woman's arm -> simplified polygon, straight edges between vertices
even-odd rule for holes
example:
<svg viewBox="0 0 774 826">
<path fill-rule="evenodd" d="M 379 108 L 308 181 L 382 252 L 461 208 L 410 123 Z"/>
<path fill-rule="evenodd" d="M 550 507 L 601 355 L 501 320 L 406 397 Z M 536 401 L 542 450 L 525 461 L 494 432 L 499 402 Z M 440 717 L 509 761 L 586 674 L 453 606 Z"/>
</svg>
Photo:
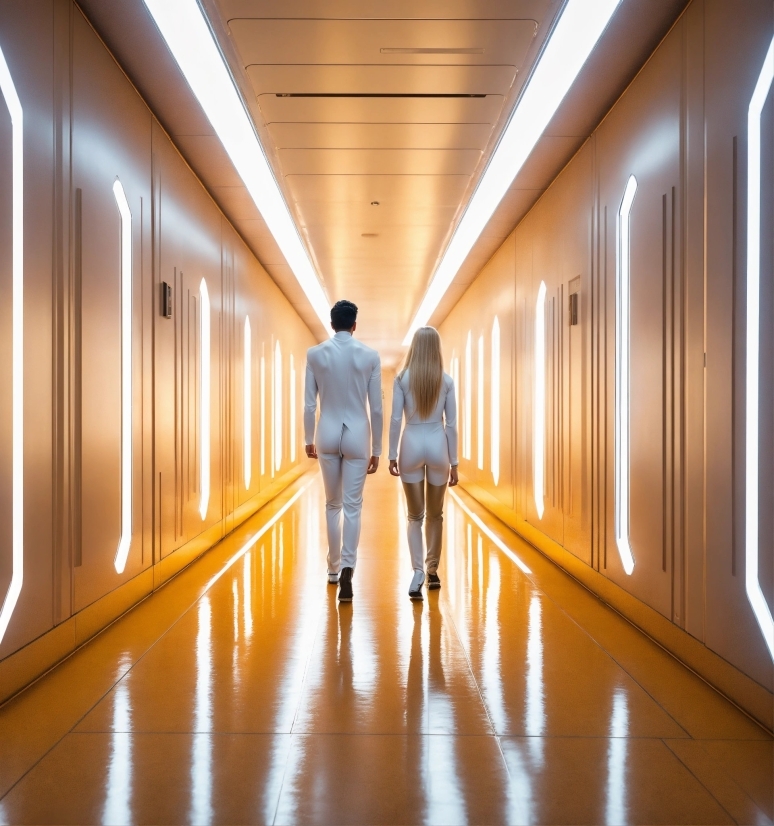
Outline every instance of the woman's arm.
<svg viewBox="0 0 774 826">
<path fill-rule="evenodd" d="M 457 409 L 455 389 L 453 380 L 450 379 L 445 401 L 444 411 L 445 425 L 445 430 L 451 467 L 456 467 L 458 464 L 458 442 L 457 419 Z"/>
<path fill-rule="evenodd" d="M 391 414 L 389 438 L 389 452 L 388 457 L 391 463 L 397 459 L 400 434 L 404 403 L 404 395 L 402 386 L 400 380 L 396 377 L 393 384 L 392 412 Z"/>
</svg>

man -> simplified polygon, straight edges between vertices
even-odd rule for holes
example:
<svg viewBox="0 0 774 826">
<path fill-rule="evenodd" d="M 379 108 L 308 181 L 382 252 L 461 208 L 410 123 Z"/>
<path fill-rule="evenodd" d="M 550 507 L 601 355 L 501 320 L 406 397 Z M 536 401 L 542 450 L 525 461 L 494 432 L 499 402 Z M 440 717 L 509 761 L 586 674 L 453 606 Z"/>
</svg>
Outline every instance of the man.
<svg viewBox="0 0 774 826">
<path fill-rule="evenodd" d="M 352 602 L 352 576 L 356 564 L 361 520 L 362 496 L 366 475 L 376 472 L 381 454 L 383 424 L 380 359 L 377 352 L 354 339 L 358 307 L 351 302 L 342 299 L 331 308 L 331 326 L 335 333 L 334 337 L 308 350 L 305 383 L 304 427 L 307 457 L 319 459 L 325 488 L 328 544 L 328 583 L 339 584 L 339 601 Z M 320 397 L 320 417 L 315 440 L 315 424 L 318 393 Z M 371 423 L 366 410 L 366 398 L 370 409 Z"/>
</svg>

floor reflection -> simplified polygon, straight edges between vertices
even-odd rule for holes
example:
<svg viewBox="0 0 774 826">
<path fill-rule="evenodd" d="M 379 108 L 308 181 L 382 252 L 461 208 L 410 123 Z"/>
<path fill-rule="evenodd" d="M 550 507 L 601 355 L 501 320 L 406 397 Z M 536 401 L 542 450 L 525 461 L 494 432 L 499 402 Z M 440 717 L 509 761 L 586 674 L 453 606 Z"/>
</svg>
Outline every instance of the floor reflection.
<svg viewBox="0 0 774 826">
<path fill-rule="evenodd" d="M 129 686 L 125 680 L 121 680 L 115 689 L 111 741 L 111 751 L 108 766 L 105 801 L 102 820 L 104 824 L 131 823 L 132 771 L 132 728 L 131 717 L 132 713 Z"/>
<path fill-rule="evenodd" d="M 610 826 L 628 822 L 626 802 L 626 784 L 627 738 L 629 734 L 627 697 L 624 692 L 619 689 L 614 692 L 610 725 L 610 738 L 608 747 L 606 805 L 606 823 Z"/>
<path fill-rule="evenodd" d="M 212 802 L 212 743 L 211 738 L 212 722 L 212 610 L 209 596 L 204 596 L 200 601 L 198 607 L 198 631 L 196 639 L 196 691 L 195 700 L 191 771 L 191 796 L 190 819 L 192 823 L 210 823 L 213 817 Z"/>
</svg>

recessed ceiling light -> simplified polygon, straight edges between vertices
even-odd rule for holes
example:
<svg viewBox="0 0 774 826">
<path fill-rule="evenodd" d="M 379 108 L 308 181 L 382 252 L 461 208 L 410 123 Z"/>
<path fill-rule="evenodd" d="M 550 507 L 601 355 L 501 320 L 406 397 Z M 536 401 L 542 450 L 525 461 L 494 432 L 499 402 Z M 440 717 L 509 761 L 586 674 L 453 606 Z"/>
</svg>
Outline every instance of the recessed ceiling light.
<svg viewBox="0 0 774 826">
<path fill-rule="evenodd" d="M 529 81 L 522 93 L 498 144 L 442 257 L 403 342 L 408 347 L 415 331 L 427 323 L 514 179 L 531 153 L 571 87 L 622 0 L 568 0 Z"/>
</svg>

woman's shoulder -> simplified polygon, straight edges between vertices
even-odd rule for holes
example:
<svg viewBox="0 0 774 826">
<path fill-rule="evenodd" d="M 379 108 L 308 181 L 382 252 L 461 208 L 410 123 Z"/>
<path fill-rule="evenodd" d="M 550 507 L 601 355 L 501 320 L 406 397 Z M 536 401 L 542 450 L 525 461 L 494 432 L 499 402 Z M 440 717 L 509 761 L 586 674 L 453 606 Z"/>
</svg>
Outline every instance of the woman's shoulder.
<svg viewBox="0 0 774 826">
<path fill-rule="evenodd" d="M 454 381 L 451 375 L 445 372 L 443 374 L 443 383 L 446 388 L 452 387 L 454 385 Z"/>
</svg>

